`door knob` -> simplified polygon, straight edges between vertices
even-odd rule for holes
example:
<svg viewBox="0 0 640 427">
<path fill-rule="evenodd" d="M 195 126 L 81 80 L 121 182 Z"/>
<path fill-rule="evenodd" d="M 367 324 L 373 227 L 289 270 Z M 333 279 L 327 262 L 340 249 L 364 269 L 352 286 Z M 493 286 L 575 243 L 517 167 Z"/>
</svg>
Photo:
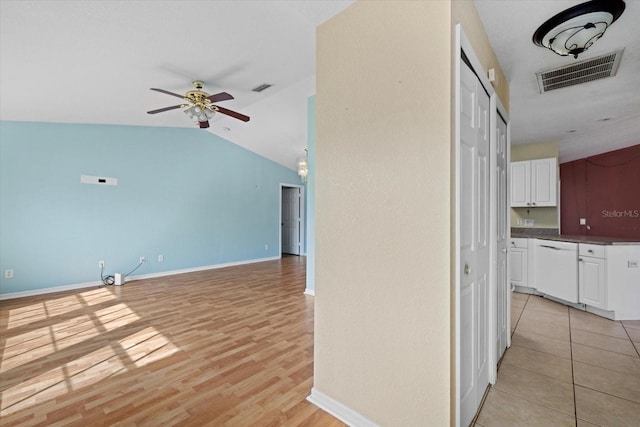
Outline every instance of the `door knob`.
<svg viewBox="0 0 640 427">
<path fill-rule="evenodd" d="M 464 269 L 464 273 L 465 275 L 469 275 L 470 273 L 470 268 L 468 264 L 465 264 Z"/>
</svg>

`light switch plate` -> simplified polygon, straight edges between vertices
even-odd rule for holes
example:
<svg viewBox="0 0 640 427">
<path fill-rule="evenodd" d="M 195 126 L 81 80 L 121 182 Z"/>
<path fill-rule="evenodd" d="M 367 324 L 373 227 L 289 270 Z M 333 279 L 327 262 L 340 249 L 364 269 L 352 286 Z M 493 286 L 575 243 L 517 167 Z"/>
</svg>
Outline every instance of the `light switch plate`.
<svg viewBox="0 0 640 427">
<path fill-rule="evenodd" d="M 525 226 L 528 227 L 533 227 L 535 222 L 534 219 L 525 219 Z"/>
<path fill-rule="evenodd" d="M 586 225 L 586 218 L 580 218 L 580 225 Z"/>
</svg>

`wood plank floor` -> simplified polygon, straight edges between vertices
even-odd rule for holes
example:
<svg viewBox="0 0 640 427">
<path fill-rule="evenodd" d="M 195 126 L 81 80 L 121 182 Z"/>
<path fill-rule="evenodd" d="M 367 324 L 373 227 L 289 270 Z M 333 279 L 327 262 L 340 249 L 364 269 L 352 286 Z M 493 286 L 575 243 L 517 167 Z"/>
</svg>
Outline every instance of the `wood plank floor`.
<svg viewBox="0 0 640 427">
<path fill-rule="evenodd" d="M 0 302 L 0 425 L 5 426 L 100 426 L 104 425 L 185 426 L 343 426 L 338 420 L 304 400 L 312 387 L 313 361 L 313 297 L 305 296 L 305 257 L 286 257 L 280 260 L 132 282 L 120 287 L 111 286 Z"/>
</svg>

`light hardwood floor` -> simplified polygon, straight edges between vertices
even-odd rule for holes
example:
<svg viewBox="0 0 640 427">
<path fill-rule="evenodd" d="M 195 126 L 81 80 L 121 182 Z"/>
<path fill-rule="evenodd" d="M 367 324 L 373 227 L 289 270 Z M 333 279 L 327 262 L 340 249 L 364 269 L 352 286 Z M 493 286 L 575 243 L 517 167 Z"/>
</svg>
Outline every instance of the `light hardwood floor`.
<svg viewBox="0 0 640 427">
<path fill-rule="evenodd" d="M 99 426 L 106 425 L 263 426 L 298 425 L 343 426 L 341 422 L 306 401 L 312 385 L 313 363 L 313 298 L 305 295 L 305 258 L 286 257 L 281 260 L 132 282 L 120 287 L 111 286 L 0 302 L 0 425 L 5 426 Z"/>
</svg>

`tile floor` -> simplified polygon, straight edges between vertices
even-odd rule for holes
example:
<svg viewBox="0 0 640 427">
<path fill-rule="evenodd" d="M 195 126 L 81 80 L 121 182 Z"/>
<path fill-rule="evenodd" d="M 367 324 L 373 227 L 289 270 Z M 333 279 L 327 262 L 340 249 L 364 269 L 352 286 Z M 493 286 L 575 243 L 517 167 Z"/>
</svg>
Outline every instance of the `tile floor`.
<svg viewBox="0 0 640 427">
<path fill-rule="evenodd" d="M 604 426 L 640 426 L 640 320 L 616 322 L 562 305 L 538 296 L 513 293 L 512 304 L 512 346 L 506 351 L 498 371 L 497 384 L 491 388 L 475 421 L 475 425 L 484 427 L 505 426 L 568 426 L 581 427 Z"/>
</svg>

